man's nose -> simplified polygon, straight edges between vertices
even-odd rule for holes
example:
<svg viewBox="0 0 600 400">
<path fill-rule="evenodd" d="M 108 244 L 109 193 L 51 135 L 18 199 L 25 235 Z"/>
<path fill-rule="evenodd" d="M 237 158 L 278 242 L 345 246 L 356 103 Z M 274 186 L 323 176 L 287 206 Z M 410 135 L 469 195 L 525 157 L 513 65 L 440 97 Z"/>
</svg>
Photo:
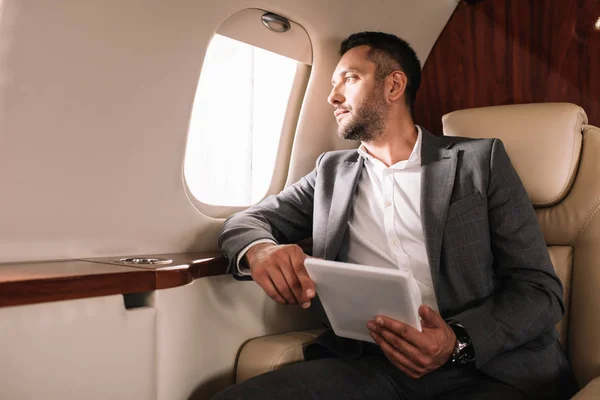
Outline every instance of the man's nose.
<svg viewBox="0 0 600 400">
<path fill-rule="evenodd" d="M 330 104 L 334 106 L 343 103 L 345 100 L 344 96 L 341 94 L 337 87 L 333 87 L 327 99 L 327 100 Z"/>
</svg>

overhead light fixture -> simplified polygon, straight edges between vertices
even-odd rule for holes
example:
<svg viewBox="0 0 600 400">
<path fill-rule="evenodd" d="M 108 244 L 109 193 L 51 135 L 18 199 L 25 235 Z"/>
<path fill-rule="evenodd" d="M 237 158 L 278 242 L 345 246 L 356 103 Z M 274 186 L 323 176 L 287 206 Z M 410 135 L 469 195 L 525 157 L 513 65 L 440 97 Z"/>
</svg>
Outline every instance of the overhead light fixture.
<svg viewBox="0 0 600 400">
<path fill-rule="evenodd" d="M 291 27 L 289 20 L 283 17 L 273 13 L 268 12 L 264 14 L 261 18 L 263 25 L 273 32 L 282 33 L 287 32 Z"/>
<path fill-rule="evenodd" d="M 594 25 L 594 29 L 598 31 L 600 31 L 600 16 L 596 21 Z"/>
</svg>

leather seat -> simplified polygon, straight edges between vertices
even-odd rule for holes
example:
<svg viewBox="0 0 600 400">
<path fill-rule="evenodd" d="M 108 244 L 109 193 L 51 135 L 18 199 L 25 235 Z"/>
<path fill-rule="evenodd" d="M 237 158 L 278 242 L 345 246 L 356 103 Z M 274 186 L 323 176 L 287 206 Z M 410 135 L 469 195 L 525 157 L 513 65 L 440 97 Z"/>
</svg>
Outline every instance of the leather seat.
<svg viewBox="0 0 600 400">
<path fill-rule="evenodd" d="M 522 180 L 536 211 L 554 267 L 564 286 L 566 314 L 557 326 L 560 333 L 560 341 L 566 351 L 579 384 L 586 387 L 575 396 L 576 400 L 600 398 L 600 212 L 600 165 L 600 129 L 587 124 L 587 116 L 581 107 L 567 103 L 543 103 L 487 107 L 457 111 L 443 116 L 444 135 L 478 138 L 501 138 L 514 166 Z M 236 368 L 237 382 L 303 359 L 301 349 L 317 334 L 313 333 L 288 333 L 249 340 L 241 349 Z"/>
</svg>

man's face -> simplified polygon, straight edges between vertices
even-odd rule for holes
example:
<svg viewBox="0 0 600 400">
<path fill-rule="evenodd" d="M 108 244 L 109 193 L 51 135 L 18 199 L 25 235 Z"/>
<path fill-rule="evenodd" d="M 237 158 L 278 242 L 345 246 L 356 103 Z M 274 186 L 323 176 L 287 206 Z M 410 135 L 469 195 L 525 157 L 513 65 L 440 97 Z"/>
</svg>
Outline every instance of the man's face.
<svg viewBox="0 0 600 400">
<path fill-rule="evenodd" d="M 357 140 L 367 142 L 379 138 L 383 133 L 389 112 L 389 107 L 384 97 L 384 81 L 378 79 L 375 63 L 369 59 L 368 54 L 370 48 L 366 46 L 359 46 L 351 49 L 343 55 L 332 77 L 333 88 L 328 98 L 328 102 L 334 106 L 334 114 L 338 123 L 338 135 L 344 139 Z"/>
</svg>

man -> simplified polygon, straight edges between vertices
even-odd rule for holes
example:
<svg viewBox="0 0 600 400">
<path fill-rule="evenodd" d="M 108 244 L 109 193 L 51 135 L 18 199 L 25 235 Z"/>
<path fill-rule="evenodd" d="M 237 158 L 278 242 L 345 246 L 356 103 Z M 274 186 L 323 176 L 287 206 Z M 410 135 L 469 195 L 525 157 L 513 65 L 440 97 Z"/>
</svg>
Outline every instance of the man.
<svg viewBox="0 0 600 400">
<path fill-rule="evenodd" d="M 560 347 L 554 326 L 564 314 L 561 283 L 555 274 L 530 201 L 499 139 L 476 140 L 452 137 L 436 137 L 413 123 L 411 111 L 420 82 L 420 63 L 413 49 L 404 41 L 390 34 L 363 32 L 349 36 L 341 45 L 341 59 L 334 73 L 329 103 L 333 106 L 341 137 L 362 142 L 358 150 L 328 152 L 320 156 L 315 169 L 294 185 L 226 221 L 219 242 L 236 276 L 250 275 L 272 299 L 282 304 L 296 304 L 323 313 L 313 285 L 302 264 L 306 256 L 295 243 L 312 235 L 314 257 L 392 268 L 409 268 L 421 291 L 423 303 L 419 310 L 423 328 L 421 332 L 383 315 L 366 323 L 376 344 L 340 338 L 328 330 L 304 351 L 308 361 L 277 370 L 235 385 L 216 396 L 220 399 L 288 398 L 293 399 L 493 399 L 568 398 L 576 389 L 570 368 Z"/>
</svg>

